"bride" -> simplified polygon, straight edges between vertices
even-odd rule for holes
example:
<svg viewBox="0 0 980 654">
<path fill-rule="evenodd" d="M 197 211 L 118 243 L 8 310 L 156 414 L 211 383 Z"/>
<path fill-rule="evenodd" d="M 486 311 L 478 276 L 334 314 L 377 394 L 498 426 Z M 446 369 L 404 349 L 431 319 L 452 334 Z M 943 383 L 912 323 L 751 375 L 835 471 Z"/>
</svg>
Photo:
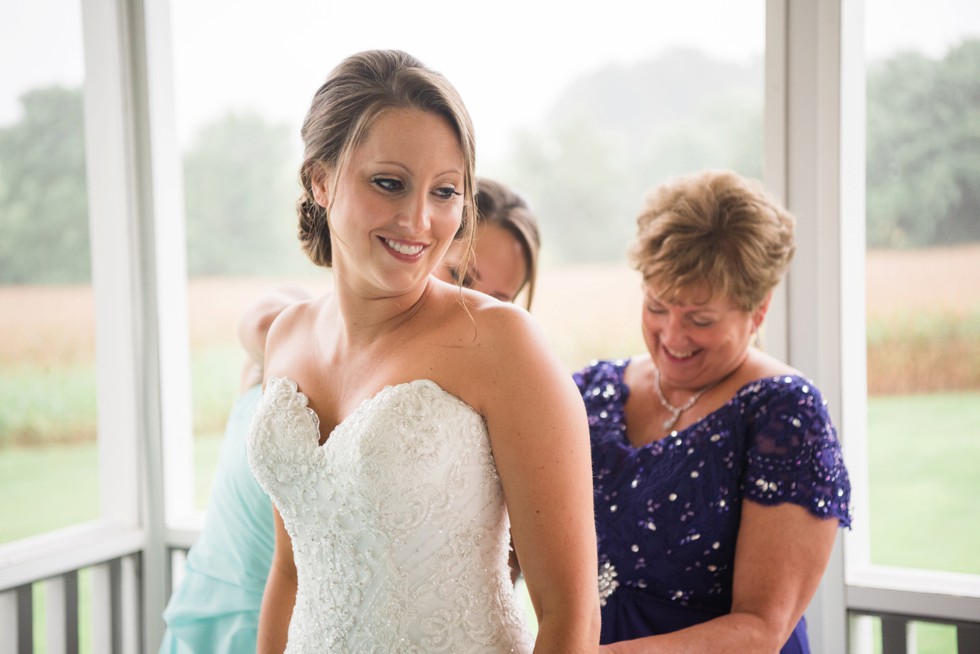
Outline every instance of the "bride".
<svg viewBox="0 0 980 654">
<path fill-rule="evenodd" d="M 438 281 L 431 274 L 455 238 L 471 240 L 474 227 L 474 145 L 471 121 L 455 89 L 447 80 L 402 51 L 368 51 L 345 59 L 316 93 L 302 130 L 306 153 L 301 170 L 300 239 L 314 263 L 334 269 L 333 293 L 289 307 L 273 323 L 266 346 L 264 394 L 248 439 L 250 466 L 275 505 L 276 544 L 259 623 L 259 652 L 550 652 L 595 652 L 598 646 L 597 568 L 587 421 L 576 388 L 527 312 L 472 291 Z M 507 559 L 511 534 L 538 621 L 537 638 L 532 639 L 510 582 Z"/>
</svg>

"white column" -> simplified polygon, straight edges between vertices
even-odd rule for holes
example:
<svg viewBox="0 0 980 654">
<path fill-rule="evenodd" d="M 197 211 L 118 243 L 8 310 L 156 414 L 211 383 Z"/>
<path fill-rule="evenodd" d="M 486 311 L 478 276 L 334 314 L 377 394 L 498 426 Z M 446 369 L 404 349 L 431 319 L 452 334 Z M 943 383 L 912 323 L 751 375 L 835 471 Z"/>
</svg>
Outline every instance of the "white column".
<svg viewBox="0 0 980 654">
<path fill-rule="evenodd" d="M 84 36 L 86 77 L 84 88 L 86 163 L 93 285 L 96 313 L 96 359 L 100 492 L 100 516 L 107 521 L 137 525 L 139 517 L 139 481 L 137 461 L 137 437 L 143 425 L 141 389 L 143 385 L 141 290 L 139 272 L 138 198 L 134 162 L 136 158 L 127 38 L 123 28 L 127 15 L 118 0 L 85 0 L 82 11 Z"/>
<path fill-rule="evenodd" d="M 174 443 L 166 469 L 176 477 L 169 487 L 177 511 L 187 511 L 193 498 L 189 359 L 187 346 L 186 277 L 180 164 L 174 119 L 169 11 L 167 0 L 83 0 L 83 24 L 86 62 L 85 109 L 93 274 L 96 299 L 101 518 L 140 526 L 144 539 L 142 575 L 142 630 L 145 640 L 140 650 L 155 651 L 164 630 L 161 615 L 166 600 L 165 567 L 164 435 Z"/>
<path fill-rule="evenodd" d="M 187 286 L 182 174 L 175 118 L 169 1 L 165 0 L 130 0 L 129 37 L 135 63 L 133 79 L 139 162 L 141 262 L 142 292 L 146 299 L 144 332 L 147 373 L 144 378 L 143 401 L 146 411 L 139 463 L 143 475 L 141 520 L 147 538 L 139 573 L 142 584 L 143 651 L 157 650 L 165 627 L 161 616 L 168 596 L 166 523 L 193 510 L 194 487 L 190 365 L 186 292 Z"/>
<path fill-rule="evenodd" d="M 854 406 L 844 398 L 865 397 L 861 376 L 844 382 L 843 355 L 854 350 L 856 338 L 863 338 L 863 330 L 849 322 L 847 337 L 841 328 L 846 314 L 850 320 L 855 298 L 861 296 L 863 273 L 842 283 L 842 270 L 854 275 L 853 260 L 846 265 L 844 253 L 863 247 L 863 226 L 855 233 L 854 223 L 863 223 L 864 139 L 863 34 L 861 0 L 767 0 L 767 48 L 765 181 L 797 218 L 797 251 L 787 278 L 785 301 L 785 360 L 814 379 L 827 400 L 847 453 L 849 444 L 843 420 L 843 408 Z M 813 650 L 821 652 L 846 652 L 846 602 L 842 538 L 839 538 L 819 589 L 806 613 Z"/>
</svg>

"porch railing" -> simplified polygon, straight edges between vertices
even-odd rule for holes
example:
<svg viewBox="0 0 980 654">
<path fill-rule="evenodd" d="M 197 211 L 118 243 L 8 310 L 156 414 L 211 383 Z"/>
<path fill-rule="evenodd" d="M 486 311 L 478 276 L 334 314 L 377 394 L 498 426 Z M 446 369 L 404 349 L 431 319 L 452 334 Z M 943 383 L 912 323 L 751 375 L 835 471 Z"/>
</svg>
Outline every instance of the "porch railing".
<svg viewBox="0 0 980 654">
<path fill-rule="evenodd" d="M 107 527 L 103 525 L 78 527 L 0 547 L 0 654 L 66 653 L 137 654 L 141 652 L 143 613 L 141 573 L 143 537 L 131 527 Z M 970 576 L 883 568 L 877 568 L 852 580 L 846 591 L 851 633 L 849 650 L 851 654 L 868 654 L 878 648 L 884 654 L 913 654 L 916 650 L 916 629 L 925 622 L 955 627 L 958 654 L 980 654 L 980 580 Z M 172 532 L 165 578 L 179 584 L 185 552 L 194 539 L 192 530 Z M 868 628 L 874 620 L 880 621 L 880 629 Z"/>
</svg>

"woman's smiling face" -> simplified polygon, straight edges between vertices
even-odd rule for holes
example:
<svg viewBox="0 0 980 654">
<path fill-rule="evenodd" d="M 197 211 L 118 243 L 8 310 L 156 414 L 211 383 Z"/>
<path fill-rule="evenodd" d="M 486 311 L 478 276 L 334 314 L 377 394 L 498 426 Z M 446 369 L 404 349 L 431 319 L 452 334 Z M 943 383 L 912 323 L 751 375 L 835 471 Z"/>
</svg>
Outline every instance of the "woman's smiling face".
<svg viewBox="0 0 980 654">
<path fill-rule="evenodd" d="M 449 249 L 443 261 L 434 274 L 442 280 L 453 283 L 460 281 L 463 286 L 479 291 L 505 302 L 513 302 L 527 281 L 528 268 L 523 247 L 518 239 L 506 229 L 497 224 L 488 222 L 478 226 L 476 231 L 473 256 L 466 271 L 461 269 L 465 244 L 458 241 Z"/>
<path fill-rule="evenodd" d="M 338 281 L 369 297 L 388 297 L 410 292 L 423 284 L 445 254 L 459 227 L 463 211 L 464 157 L 456 133 L 447 121 L 437 114 L 416 109 L 399 108 L 384 111 L 377 117 L 365 138 L 352 152 L 338 179 L 333 179 L 333 171 L 325 171 L 313 185 L 316 202 L 328 208 L 333 264 Z"/>
<path fill-rule="evenodd" d="M 727 297 L 713 295 L 709 289 L 692 289 L 680 295 L 676 302 L 670 303 L 659 298 L 653 286 L 647 283 L 644 287 L 644 303 L 642 323 L 643 336 L 654 363 L 661 371 L 661 377 L 665 385 L 693 391 L 718 381 L 734 371 L 745 359 L 754 333 L 765 314 L 765 307 L 750 312 L 740 308 Z"/>
</svg>

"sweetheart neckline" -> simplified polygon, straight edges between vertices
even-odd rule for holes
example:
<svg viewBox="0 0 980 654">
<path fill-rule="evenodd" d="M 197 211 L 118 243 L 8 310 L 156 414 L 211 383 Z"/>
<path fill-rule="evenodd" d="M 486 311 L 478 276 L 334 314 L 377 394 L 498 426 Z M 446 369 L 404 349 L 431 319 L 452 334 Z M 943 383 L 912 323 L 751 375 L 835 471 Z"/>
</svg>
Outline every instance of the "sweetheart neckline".
<svg viewBox="0 0 980 654">
<path fill-rule="evenodd" d="M 320 417 L 313 408 L 309 406 L 309 400 L 307 395 L 299 389 L 298 383 L 286 375 L 277 377 L 270 377 L 266 383 L 266 388 L 274 382 L 286 382 L 287 391 L 291 394 L 302 398 L 303 408 L 312 416 L 315 433 L 316 448 L 320 449 L 326 446 L 341 427 L 345 425 L 367 405 L 371 404 L 384 394 L 404 390 L 419 384 L 431 386 L 466 409 L 482 421 L 484 417 L 467 403 L 457 396 L 444 389 L 441 385 L 429 378 L 419 378 L 394 384 L 387 384 L 361 401 L 357 406 L 333 427 L 321 444 L 320 441 Z M 263 398 L 265 395 L 265 389 L 263 389 Z"/>
</svg>

